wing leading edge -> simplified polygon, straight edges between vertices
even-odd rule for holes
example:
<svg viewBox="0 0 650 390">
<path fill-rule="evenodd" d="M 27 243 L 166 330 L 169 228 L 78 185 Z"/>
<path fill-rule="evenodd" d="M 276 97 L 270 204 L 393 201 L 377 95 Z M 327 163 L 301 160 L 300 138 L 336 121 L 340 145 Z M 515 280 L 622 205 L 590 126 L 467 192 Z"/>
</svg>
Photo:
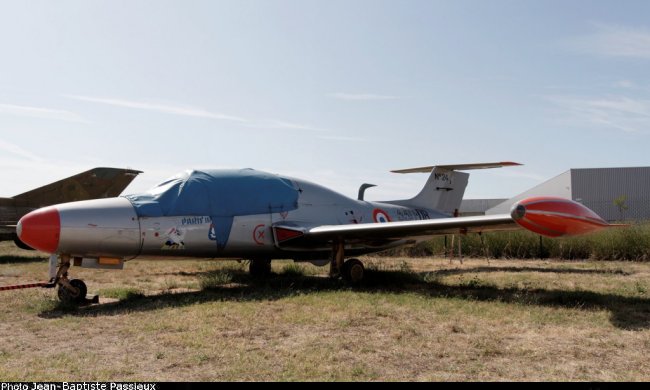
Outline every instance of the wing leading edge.
<svg viewBox="0 0 650 390">
<path fill-rule="evenodd" d="M 506 230 L 516 230 L 518 226 L 509 214 L 502 215 L 444 218 L 429 220 L 406 221 L 386 223 L 378 223 L 328 226 L 322 226 L 313 228 L 308 231 L 308 235 L 315 237 L 334 237 L 355 238 L 370 237 L 375 239 L 382 238 L 394 239 L 427 235 L 434 235 L 458 233 L 477 233 L 485 231 Z"/>
<path fill-rule="evenodd" d="M 311 245 L 324 244 L 337 239 L 352 243 L 366 243 L 375 245 L 379 242 L 386 242 L 426 236 L 465 233 L 480 233 L 490 231 L 516 230 L 520 228 L 513 218 L 507 214 L 500 215 L 442 218 L 438 219 L 381 223 L 374 223 L 320 226 L 311 228 L 279 224 L 274 226 L 276 241 L 281 246 L 285 243 L 290 246 L 297 245 L 301 246 L 307 244 Z"/>
</svg>

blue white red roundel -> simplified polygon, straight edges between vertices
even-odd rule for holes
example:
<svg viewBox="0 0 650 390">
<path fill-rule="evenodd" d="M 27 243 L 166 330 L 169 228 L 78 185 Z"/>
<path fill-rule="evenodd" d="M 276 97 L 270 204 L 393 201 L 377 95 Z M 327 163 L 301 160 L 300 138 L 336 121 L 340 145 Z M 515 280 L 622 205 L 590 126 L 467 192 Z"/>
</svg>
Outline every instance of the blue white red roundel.
<svg viewBox="0 0 650 390">
<path fill-rule="evenodd" d="M 375 209 L 373 212 L 373 220 L 378 223 L 392 222 L 391 221 L 391 219 L 388 214 L 384 211 L 380 209 Z"/>
</svg>

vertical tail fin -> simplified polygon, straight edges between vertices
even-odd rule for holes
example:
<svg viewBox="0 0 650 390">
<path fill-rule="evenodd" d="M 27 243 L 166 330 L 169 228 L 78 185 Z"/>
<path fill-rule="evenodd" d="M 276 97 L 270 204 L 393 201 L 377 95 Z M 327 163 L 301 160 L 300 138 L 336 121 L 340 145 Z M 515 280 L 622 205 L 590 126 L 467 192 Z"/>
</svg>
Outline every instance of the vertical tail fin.
<svg viewBox="0 0 650 390">
<path fill-rule="evenodd" d="M 516 166 L 521 164 L 510 162 L 497 162 L 493 163 L 485 163 L 431 166 L 390 171 L 396 173 L 431 173 L 424 187 L 414 198 L 406 200 L 392 201 L 390 203 L 416 208 L 432 209 L 449 214 L 454 214 L 460 207 L 466 187 L 468 183 L 469 174 L 464 172 L 458 171 L 466 170 L 496 168 L 507 166 Z"/>
</svg>

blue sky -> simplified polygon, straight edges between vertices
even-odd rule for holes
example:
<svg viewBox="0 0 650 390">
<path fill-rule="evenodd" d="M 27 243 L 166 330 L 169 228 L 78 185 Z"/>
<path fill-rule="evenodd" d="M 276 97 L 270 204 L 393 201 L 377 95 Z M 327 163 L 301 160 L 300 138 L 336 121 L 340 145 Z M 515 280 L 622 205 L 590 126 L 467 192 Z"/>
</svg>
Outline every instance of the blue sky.
<svg viewBox="0 0 650 390">
<path fill-rule="evenodd" d="M 4 1 L 0 2 L 0 168 L 3 183 L 0 196 L 9 196 L 95 166 L 129 167 L 145 171 L 126 192 L 142 191 L 178 171 L 191 168 L 230 168 L 251 167 L 313 180 L 353 197 L 362 182 L 380 184 L 366 195 L 373 200 L 408 197 L 418 192 L 426 176 L 388 174 L 390 169 L 439 164 L 502 161 L 520 161 L 524 167 L 474 172 L 465 197 L 510 197 L 572 167 L 648 166 L 650 129 L 650 1 L 323 1 Z"/>
</svg>

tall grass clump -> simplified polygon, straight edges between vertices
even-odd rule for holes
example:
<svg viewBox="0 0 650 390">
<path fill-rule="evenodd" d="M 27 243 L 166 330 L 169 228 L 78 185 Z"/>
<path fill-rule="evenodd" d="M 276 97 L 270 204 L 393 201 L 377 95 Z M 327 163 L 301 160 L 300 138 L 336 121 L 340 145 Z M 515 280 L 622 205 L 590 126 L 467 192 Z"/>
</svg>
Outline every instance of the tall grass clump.
<svg viewBox="0 0 650 390">
<path fill-rule="evenodd" d="M 107 288 L 99 291 L 99 295 L 103 297 L 114 298 L 120 300 L 130 300 L 138 298 L 144 297 L 143 291 L 139 289 L 127 287 L 113 287 L 111 288 Z"/>
<path fill-rule="evenodd" d="M 199 285 L 202 290 L 216 289 L 235 282 L 236 276 L 245 273 L 243 264 L 235 264 L 233 265 L 226 265 L 216 269 L 208 271 L 202 274 L 199 279 Z"/>
<path fill-rule="evenodd" d="M 640 223 L 624 227 L 611 228 L 597 233 L 573 237 L 553 239 L 543 237 L 525 230 L 483 233 L 482 235 L 474 234 L 469 234 L 461 236 L 461 247 L 463 255 L 468 257 L 511 258 L 525 259 L 540 258 L 614 260 L 650 261 L 650 223 Z M 404 256 L 413 257 L 444 256 L 451 252 L 452 240 L 450 236 L 435 236 L 430 240 L 412 246 L 393 249 L 380 253 L 384 256 Z M 453 241 L 453 249 L 456 256 L 458 252 L 458 234 Z"/>
<path fill-rule="evenodd" d="M 615 228 L 604 231 L 592 237 L 592 246 L 593 244 L 592 258 L 600 260 L 623 260 L 646 261 L 650 260 L 650 224 L 638 224 L 623 228 Z"/>
<path fill-rule="evenodd" d="M 295 276 L 293 277 L 301 276 L 305 276 L 306 272 L 304 266 L 298 264 L 292 263 L 285 265 L 282 269 L 281 274 L 287 276 Z"/>
</svg>

